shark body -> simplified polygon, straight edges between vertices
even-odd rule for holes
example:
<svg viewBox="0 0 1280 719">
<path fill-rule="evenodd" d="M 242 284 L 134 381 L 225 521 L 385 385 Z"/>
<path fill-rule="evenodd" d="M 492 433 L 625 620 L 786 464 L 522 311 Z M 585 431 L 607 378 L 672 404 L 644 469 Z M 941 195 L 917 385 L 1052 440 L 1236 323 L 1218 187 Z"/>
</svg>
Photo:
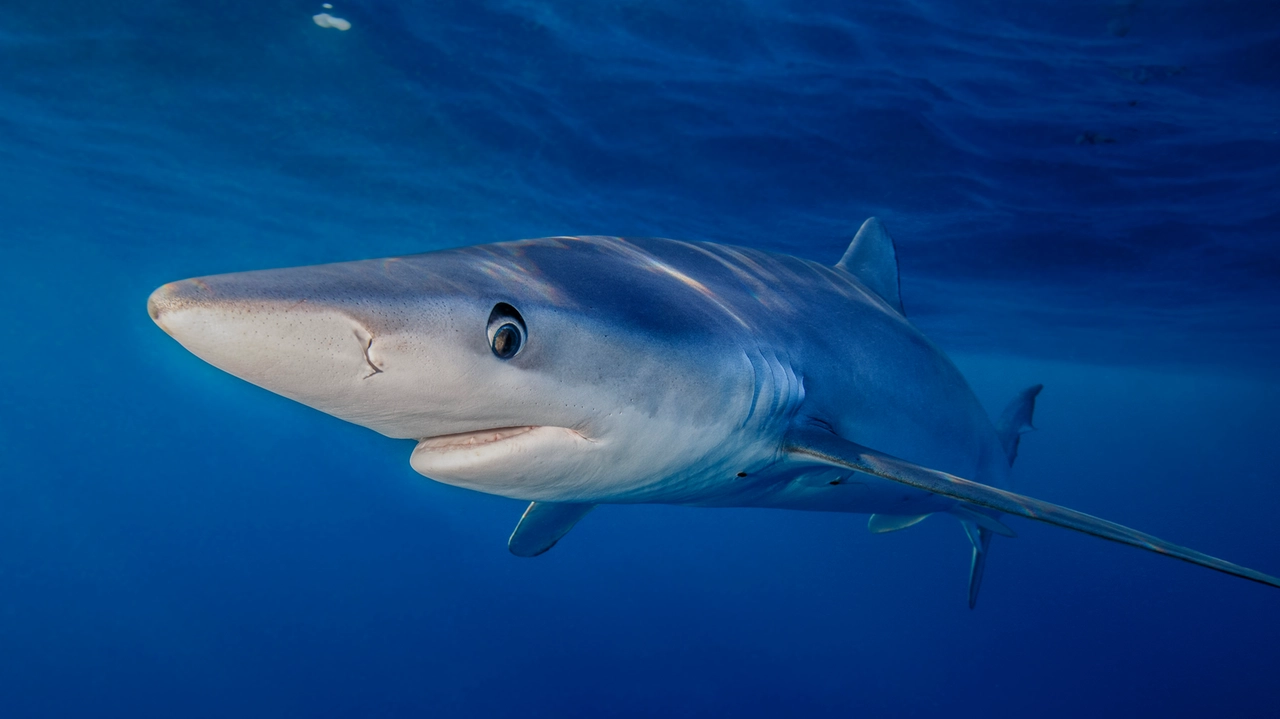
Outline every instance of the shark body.
<svg viewBox="0 0 1280 719">
<path fill-rule="evenodd" d="M 1122 542 L 1274 586 L 1277 579 L 1097 518 L 1007 491 L 1020 434 L 1029 427 L 1038 386 L 1025 390 L 993 424 L 951 360 L 907 320 L 899 295 L 896 250 L 883 226 L 872 217 L 835 266 L 745 248 L 660 239 L 561 237 L 485 245 L 396 258 L 213 276 L 163 285 L 149 299 L 149 312 L 157 324 L 200 358 L 254 384 L 391 437 L 418 439 L 410 465 L 436 481 L 532 502 L 508 542 L 512 553 L 528 557 L 548 550 L 596 505 L 625 502 L 868 513 L 874 532 L 901 530 L 936 512 L 956 516 L 973 545 L 969 600 L 974 605 L 993 534 L 1013 535 L 1001 517 L 1010 513 Z"/>
</svg>

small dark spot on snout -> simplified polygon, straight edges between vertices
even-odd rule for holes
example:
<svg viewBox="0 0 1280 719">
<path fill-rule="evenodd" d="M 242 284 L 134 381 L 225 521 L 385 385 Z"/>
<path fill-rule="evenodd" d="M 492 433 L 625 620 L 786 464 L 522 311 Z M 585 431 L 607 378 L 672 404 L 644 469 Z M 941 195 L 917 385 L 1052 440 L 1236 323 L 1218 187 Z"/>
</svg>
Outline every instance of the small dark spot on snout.
<svg viewBox="0 0 1280 719">
<path fill-rule="evenodd" d="M 841 479 L 837 479 L 830 482 L 829 481 L 829 485 L 834 486 L 841 484 Z"/>
<path fill-rule="evenodd" d="M 736 476 L 740 478 L 742 477 L 746 477 L 748 473 L 744 472 L 738 472 Z"/>
</svg>

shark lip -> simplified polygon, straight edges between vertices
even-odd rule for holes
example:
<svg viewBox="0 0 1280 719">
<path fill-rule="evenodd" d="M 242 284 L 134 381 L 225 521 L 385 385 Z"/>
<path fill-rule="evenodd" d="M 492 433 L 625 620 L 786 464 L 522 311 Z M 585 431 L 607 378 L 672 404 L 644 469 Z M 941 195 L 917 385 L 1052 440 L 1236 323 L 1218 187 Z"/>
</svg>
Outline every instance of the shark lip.
<svg viewBox="0 0 1280 719">
<path fill-rule="evenodd" d="M 416 451 L 423 451 L 444 452 L 458 450 L 473 449 L 493 444 L 532 432 L 540 428 L 539 426 L 514 426 L 489 429 L 428 437 L 420 440 Z"/>
</svg>

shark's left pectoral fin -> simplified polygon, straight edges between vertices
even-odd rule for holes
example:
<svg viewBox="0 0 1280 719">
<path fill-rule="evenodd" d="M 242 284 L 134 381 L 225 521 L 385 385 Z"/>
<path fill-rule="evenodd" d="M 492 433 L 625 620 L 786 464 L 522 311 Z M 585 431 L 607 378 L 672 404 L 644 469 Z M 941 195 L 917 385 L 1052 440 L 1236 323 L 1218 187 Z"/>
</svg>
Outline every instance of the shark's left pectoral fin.
<svg viewBox="0 0 1280 719">
<path fill-rule="evenodd" d="M 589 512 L 597 505 L 592 504 L 531 502 L 509 539 L 508 547 L 512 554 L 522 557 L 531 557 L 539 555 L 549 550 L 562 538 Z"/>
<path fill-rule="evenodd" d="M 928 518 L 932 514 L 914 515 L 872 514 L 868 520 L 868 530 L 874 534 L 883 534 L 902 530 L 915 525 Z"/>
<path fill-rule="evenodd" d="M 955 499 L 972 505 L 1055 525 L 1161 554 L 1268 585 L 1280 587 L 1280 579 L 1162 540 L 1151 535 L 1063 507 L 926 468 L 880 453 L 844 439 L 821 427 L 804 426 L 793 428 L 786 438 L 784 449 L 796 460 L 845 468 Z"/>
<path fill-rule="evenodd" d="M 958 505 L 950 510 L 951 514 L 963 521 L 968 520 L 990 532 L 1015 539 L 1017 534 L 998 519 L 988 514 L 970 508 L 964 505 Z"/>
</svg>

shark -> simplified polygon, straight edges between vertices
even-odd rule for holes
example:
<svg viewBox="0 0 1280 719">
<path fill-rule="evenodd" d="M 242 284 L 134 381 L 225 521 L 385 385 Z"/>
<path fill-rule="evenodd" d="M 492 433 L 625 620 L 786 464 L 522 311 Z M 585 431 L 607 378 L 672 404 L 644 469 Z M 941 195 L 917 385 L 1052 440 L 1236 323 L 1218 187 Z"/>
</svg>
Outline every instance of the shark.
<svg viewBox="0 0 1280 719">
<path fill-rule="evenodd" d="M 553 237 L 449 249 L 409 256 L 216 275 L 165 284 L 148 297 L 148 314 L 160 328 L 201 359 L 243 380 L 389 437 L 416 440 L 409 462 L 416 472 L 438 482 L 529 502 L 507 543 L 512 554 L 527 558 L 546 552 L 598 505 L 648 503 L 708 507 L 750 507 L 866 514 L 874 534 L 904 530 L 935 514 L 954 517 L 972 546 L 967 602 L 975 607 L 993 537 L 1015 535 L 1009 517 L 1033 520 L 1135 547 L 1275 587 L 1280 580 L 1124 526 L 1011 491 L 1010 478 L 1022 434 L 1030 429 L 1040 385 L 1023 390 L 993 423 L 953 361 L 908 320 L 901 298 L 896 246 L 880 220 L 870 218 L 834 266 L 746 247 L 655 238 Z"/>
</svg>

